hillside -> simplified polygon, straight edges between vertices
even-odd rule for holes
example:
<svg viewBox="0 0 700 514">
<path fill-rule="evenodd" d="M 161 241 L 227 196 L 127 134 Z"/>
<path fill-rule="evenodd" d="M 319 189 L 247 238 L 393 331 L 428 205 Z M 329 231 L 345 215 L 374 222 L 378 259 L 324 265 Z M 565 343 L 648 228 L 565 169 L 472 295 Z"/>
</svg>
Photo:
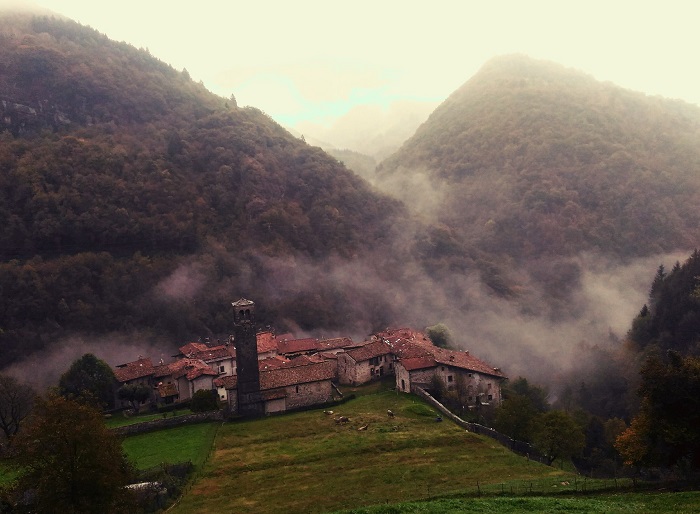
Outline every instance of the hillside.
<svg viewBox="0 0 700 514">
<path fill-rule="evenodd" d="M 422 209 L 480 250 L 522 262 L 548 256 L 571 256 L 586 251 L 624 258 L 692 248 L 700 237 L 700 220 L 695 206 L 700 199 L 700 108 L 682 102 L 649 97 L 605 83 L 559 65 L 516 55 L 497 58 L 485 64 L 479 72 L 441 104 L 399 151 L 379 165 L 378 174 L 386 190 L 403 199 L 426 196 L 430 209 Z"/>
<path fill-rule="evenodd" d="M 172 512 L 181 513 L 209 513 L 227 511 L 259 513 L 270 512 L 324 512 L 456 494 L 476 494 L 477 482 L 484 491 L 498 492 L 503 488 L 532 486 L 549 491 L 563 480 L 573 480 L 573 474 L 543 465 L 516 455 L 491 439 L 467 432 L 450 422 L 435 423 L 435 411 L 414 396 L 385 391 L 360 397 L 333 408 L 349 418 L 348 424 L 339 424 L 319 410 L 249 421 L 223 424 L 217 433 L 214 449 L 201 474 Z M 387 407 L 395 413 L 394 419 L 386 416 Z"/>
<path fill-rule="evenodd" d="M 313 295 L 299 291 L 285 297 L 287 286 L 268 277 L 281 266 L 294 269 L 299 261 L 314 263 L 329 259 L 348 260 L 387 242 L 406 216 L 400 204 L 373 191 L 369 185 L 324 152 L 297 139 L 256 108 L 237 108 L 234 98 L 219 98 L 191 80 L 186 70 L 176 71 L 144 51 L 109 39 L 95 31 L 68 20 L 9 15 L 0 18 L 0 214 L 0 285 L 4 302 L 0 314 L 0 367 L 72 333 L 93 334 L 144 332 L 175 343 L 194 337 L 228 333 L 228 306 L 233 297 L 254 296 L 272 318 L 290 320 L 294 327 L 333 328 L 346 320 L 327 306 L 347 301 L 343 293 L 317 283 Z"/>
</svg>

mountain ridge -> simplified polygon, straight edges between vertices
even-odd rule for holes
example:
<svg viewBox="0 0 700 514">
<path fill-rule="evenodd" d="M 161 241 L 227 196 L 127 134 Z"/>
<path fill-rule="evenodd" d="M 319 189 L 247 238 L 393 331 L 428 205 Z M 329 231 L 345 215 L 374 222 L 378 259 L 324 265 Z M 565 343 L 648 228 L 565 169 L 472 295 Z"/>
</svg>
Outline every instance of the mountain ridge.
<svg viewBox="0 0 700 514">
<path fill-rule="evenodd" d="M 396 180 L 416 169 L 429 181 L 451 189 L 438 219 L 491 252 L 503 253 L 514 258 L 591 250 L 623 256 L 642 255 L 691 247 L 698 236 L 698 217 L 689 206 L 700 197 L 700 144 L 700 108 L 682 102 L 649 97 L 608 84 L 603 84 L 586 75 L 555 64 L 519 56 L 508 56 L 491 61 L 439 106 L 398 152 L 378 165 L 379 180 Z"/>
</svg>

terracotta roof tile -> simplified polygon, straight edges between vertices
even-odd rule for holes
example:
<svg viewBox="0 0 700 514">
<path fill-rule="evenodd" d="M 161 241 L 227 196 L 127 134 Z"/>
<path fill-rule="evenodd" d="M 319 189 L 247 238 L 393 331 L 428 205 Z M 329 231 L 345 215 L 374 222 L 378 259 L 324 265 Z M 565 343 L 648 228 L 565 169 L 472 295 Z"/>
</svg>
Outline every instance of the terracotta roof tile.
<svg viewBox="0 0 700 514">
<path fill-rule="evenodd" d="M 206 350 L 209 348 L 205 343 L 191 342 L 179 347 L 180 355 L 187 356 L 194 353 Z"/>
<path fill-rule="evenodd" d="M 392 353 L 400 359 L 404 359 L 415 358 L 430 355 L 430 349 L 433 345 L 428 346 L 424 344 L 413 342 L 409 340 L 401 338 L 392 338 L 388 340 L 385 339 L 390 348 Z"/>
<path fill-rule="evenodd" d="M 353 342 L 351 338 L 347 337 L 339 337 L 337 338 L 325 339 L 318 341 L 317 347 L 319 351 L 325 351 L 337 349 L 355 347 L 359 344 Z"/>
<path fill-rule="evenodd" d="M 473 371 L 498 377 L 506 378 L 499 368 L 495 368 L 484 361 L 473 356 L 468 352 L 462 351 L 448 350 L 434 346 L 429 350 L 437 363 L 441 364 Z"/>
<path fill-rule="evenodd" d="M 118 381 L 123 383 L 129 381 L 153 375 L 155 371 L 153 364 L 149 358 L 142 358 L 135 361 L 120 365 L 114 370 L 115 377 Z"/>
<path fill-rule="evenodd" d="M 177 379 L 185 376 L 188 380 L 192 380 L 206 374 L 215 376 L 219 374 L 203 361 L 198 359 L 182 359 L 172 364 L 174 369 L 172 374 L 173 378 Z"/>
<path fill-rule="evenodd" d="M 306 338 L 302 339 L 297 339 L 277 341 L 277 346 L 279 354 L 285 354 L 302 352 L 307 351 L 312 351 L 317 350 L 318 340 L 314 338 Z"/>
<path fill-rule="evenodd" d="M 435 367 L 437 364 L 434 358 L 428 355 L 427 356 L 401 359 L 400 364 L 408 371 L 430 368 Z"/>
<path fill-rule="evenodd" d="M 266 390 L 312 382 L 327 380 L 331 380 L 335 375 L 335 368 L 334 363 L 328 361 L 296 366 L 287 366 L 277 369 L 261 371 L 260 378 L 261 390 Z"/>
<path fill-rule="evenodd" d="M 378 356 L 389 354 L 391 350 L 389 346 L 381 340 L 368 342 L 360 347 L 346 351 L 347 354 L 357 362 L 365 361 Z"/>
<path fill-rule="evenodd" d="M 259 370 L 262 371 L 269 369 L 276 369 L 284 366 L 284 365 L 290 361 L 280 356 L 274 356 L 276 357 L 271 357 L 259 360 L 258 362 Z"/>
<path fill-rule="evenodd" d="M 218 376 L 218 372 L 214 371 L 211 367 L 207 366 L 205 367 L 197 367 L 188 371 L 186 375 L 187 380 L 191 381 L 195 379 L 205 375 L 210 376 Z"/>
<path fill-rule="evenodd" d="M 209 347 L 204 350 L 192 353 L 191 357 L 195 359 L 199 359 L 208 362 L 212 361 L 232 358 L 234 350 L 232 347 L 225 345 L 218 345 L 220 346 Z"/>
<path fill-rule="evenodd" d="M 268 331 L 261 332 L 256 334 L 257 344 L 257 349 L 258 353 L 265 353 L 277 350 L 277 342 L 275 341 L 275 337 L 273 333 Z"/>
<path fill-rule="evenodd" d="M 228 375 L 226 376 L 219 377 L 213 380 L 214 386 L 219 387 L 223 387 L 226 389 L 235 389 L 237 386 L 237 375 Z"/>
</svg>

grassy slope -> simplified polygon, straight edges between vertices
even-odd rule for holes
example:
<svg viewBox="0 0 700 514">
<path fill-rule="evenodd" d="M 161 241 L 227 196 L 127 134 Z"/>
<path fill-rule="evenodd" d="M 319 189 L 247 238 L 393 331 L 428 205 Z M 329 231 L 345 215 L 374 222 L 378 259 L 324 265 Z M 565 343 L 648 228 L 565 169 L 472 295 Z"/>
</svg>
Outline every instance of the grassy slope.
<svg viewBox="0 0 700 514">
<path fill-rule="evenodd" d="M 448 422 L 435 423 L 434 412 L 414 397 L 388 392 L 362 396 L 342 406 L 338 411 L 350 418 L 349 424 L 339 425 L 319 410 L 253 421 L 225 424 L 219 430 L 214 453 L 204 467 L 201 477 L 174 511 L 200 513 L 229 511 L 244 512 L 322 512 L 382 503 L 390 503 L 464 491 L 477 484 L 493 484 L 516 480 L 551 480 L 554 484 L 570 474 L 528 461 L 511 453 L 492 440 L 469 433 Z M 386 408 L 397 414 L 392 420 L 386 416 Z M 367 431 L 356 430 L 368 423 Z"/>
<path fill-rule="evenodd" d="M 486 513 L 567 512 L 604 514 L 619 513 L 643 513 L 647 514 L 672 512 L 676 514 L 694 513 L 700 511 L 700 492 L 684 492 L 682 493 L 639 493 L 607 494 L 579 497 L 510 497 L 488 498 L 447 499 L 428 502 L 416 502 L 387 506 L 380 506 L 344 511 L 348 514 L 411 514 Z"/>
<path fill-rule="evenodd" d="M 206 459 L 212 446 L 214 438 L 220 423 L 201 423 L 203 424 L 190 425 L 137 435 L 126 438 L 123 443 L 123 447 L 129 459 L 133 462 L 137 469 L 145 469 L 157 466 L 164 462 L 175 463 L 190 461 L 197 467 L 201 466 Z"/>
</svg>

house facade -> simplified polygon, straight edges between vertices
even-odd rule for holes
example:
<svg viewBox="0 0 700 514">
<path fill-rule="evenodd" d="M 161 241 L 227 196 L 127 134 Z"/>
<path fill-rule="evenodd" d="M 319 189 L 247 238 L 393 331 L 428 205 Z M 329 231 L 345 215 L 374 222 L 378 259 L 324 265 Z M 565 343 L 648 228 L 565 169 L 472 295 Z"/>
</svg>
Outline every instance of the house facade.
<svg viewBox="0 0 700 514">
<path fill-rule="evenodd" d="M 394 373 L 394 358 L 391 353 L 391 349 L 383 340 L 373 340 L 363 345 L 337 354 L 337 374 L 340 384 L 358 385 L 379 379 L 386 375 Z"/>
<path fill-rule="evenodd" d="M 332 381 L 335 376 L 335 370 L 334 363 L 329 361 L 315 361 L 301 358 L 290 361 L 282 362 L 278 358 L 276 363 L 266 363 L 266 360 L 260 361 L 260 397 L 263 403 L 265 414 L 271 414 L 327 403 L 333 399 L 333 392 Z M 223 377 L 217 380 L 217 386 L 227 388 L 228 406 L 231 412 L 238 413 L 236 398 L 237 381 Z"/>
</svg>

